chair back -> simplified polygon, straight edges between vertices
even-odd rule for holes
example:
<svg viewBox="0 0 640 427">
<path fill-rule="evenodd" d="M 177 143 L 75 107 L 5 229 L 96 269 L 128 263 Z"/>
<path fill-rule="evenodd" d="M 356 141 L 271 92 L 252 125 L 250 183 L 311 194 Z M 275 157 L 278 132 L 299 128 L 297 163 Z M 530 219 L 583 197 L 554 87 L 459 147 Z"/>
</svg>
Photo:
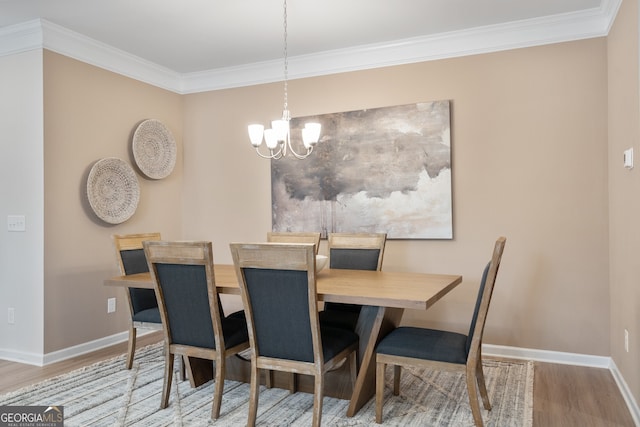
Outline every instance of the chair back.
<svg viewBox="0 0 640 427">
<path fill-rule="evenodd" d="M 170 346 L 175 344 L 213 349 L 225 348 L 219 308 L 219 300 L 215 284 L 213 259 L 211 242 L 189 242 L 145 241 L 144 248 L 158 298 L 158 302 L 166 341 Z"/>
<path fill-rule="evenodd" d="M 156 241 L 161 240 L 161 234 L 157 232 L 152 233 L 144 233 L 121 235 L 113 235 L 113 239 L 116 252 L 116 256 L 117 262 L 121 275 L 127 275 L 140 273 L 149 271 L 147 260 L 144 253 L 143 244 L 144 241 Z M 153 290 L 148 289 L 128 288 L 133 314 L 157 306 L 156 297 Z"/>
<path fill-rule="evenodd" d="M 313 244 L 259 243 L 232 243 L 230 246 L 241 290 L 242 298 L 246 315 L 250 342 L 253 349 L 253 358 L 266 357 L 308 362 L 314 362 L 319 354 L 322 361 L 322 348 L 319 331 L 315 271 L 315 250 Z"/>
<path fill-rule="evenodd" d="M 495 283 L 506 241 L 506 237 L 499 237 L 495 243 L 493 253 L 491 259 L 484 269 L 471 322 L 470 328 L 466 343 L 467 357 L 475 357 L 479 353 L 487 315 Z"/>
<path fill-rule="evenodd" d="M 320 232 L 267 232 L 267 242 L 274 243 L 313 243 L 315 246 L 315 254 L 318 254 L 320 244 L 321 234 Z"/>
<path fill-rule="evenodd" d="M 328 238 L 329 256 L 330 269 L 381 270 L 386 239 L 386 233 L 330 233 Z"/>
</svg>

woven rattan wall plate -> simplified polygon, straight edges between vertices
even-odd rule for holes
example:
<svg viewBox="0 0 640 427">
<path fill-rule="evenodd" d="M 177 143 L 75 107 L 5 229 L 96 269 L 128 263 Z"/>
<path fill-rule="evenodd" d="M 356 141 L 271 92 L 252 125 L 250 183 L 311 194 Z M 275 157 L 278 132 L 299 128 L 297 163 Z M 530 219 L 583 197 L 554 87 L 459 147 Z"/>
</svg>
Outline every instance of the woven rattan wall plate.
<svg viewBox="0 0 640 427">
<path fill-rule="evenodd" d="M 103 158 L 95 163 L 89 173 L 87 181 L 87 194 L 90 206 L 100 219 L 111 224 L 118 224 L 127 220 L 135 213 L 139 200 L 140 191 L 136 173 L 128 163 L 118 158 Z"/>
<path fill-rule="evenodd" d="M 137 128 L 133 136 L 132 149 L 135 161 L 137 165 L 143 174 L 152 179 L 160 179 L 164 178 L 170 174 L 175 166 L 176 158 L 176 144 L 172 134 L 160 121 L 153 119 L 149 119 L 142 122 Z"/>
</svg>

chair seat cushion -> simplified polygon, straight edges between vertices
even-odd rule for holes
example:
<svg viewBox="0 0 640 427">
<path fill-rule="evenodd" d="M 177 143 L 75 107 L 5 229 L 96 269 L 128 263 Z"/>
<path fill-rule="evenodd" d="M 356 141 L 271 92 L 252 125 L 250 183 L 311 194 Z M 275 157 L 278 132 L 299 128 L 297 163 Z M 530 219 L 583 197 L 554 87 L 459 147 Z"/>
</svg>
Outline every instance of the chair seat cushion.
<svg viewBox="0 0 640 427">
<path fill-rule="evenodd" d="M 142 310 L 138 312 L 133 315 L 133 321 L 137 322 L 154 323 L 161 323 L 161 319 L 158 307 Z"/>
<path fill-rule="evenodd" d="M 322 326 L 333 327 L 345 329 L 352 331 L 354 331 L 359 317 L 359 312 L 329 308 L 319 312 L 319 319 Z"/>
<path fill-rule="evenodd" d="M 248 341 L 248 333 L 246 321 L 244 317 L 238 318 L 231 317 L 232 315 L 222 320 L 223 333 L 225 341 L 226 348 L 231 348 L 244 342 Z"/>
<path fill-rule="evenodd" d="M 325 362 L 331 359 L 346 348 L 359 341 L 359 337 L 355 332 L 340 328 L 328 327 L 324 325 L 320 325 L 321 338 L 323 347 L 323 356 Z"/>
<path fill-rule="evenodd" d="M 239 310 L 226 316 L 226 318 L 233 319 L 245 319 L 246 322 L 246 316 L 244 310 Z"/>
<path fill-rule="evenodd" d="M 461 364 L 465 364 L 467 360 L 466 343 L 467 336 L 462 334 L 445 331 L 422 328 L 410 327 L 399 327 L 391 332 L 381 340 L 376 349 L 376 353 L 414 358 L 426 360 L 433 360 L 451 363 Z"/>
</svg>

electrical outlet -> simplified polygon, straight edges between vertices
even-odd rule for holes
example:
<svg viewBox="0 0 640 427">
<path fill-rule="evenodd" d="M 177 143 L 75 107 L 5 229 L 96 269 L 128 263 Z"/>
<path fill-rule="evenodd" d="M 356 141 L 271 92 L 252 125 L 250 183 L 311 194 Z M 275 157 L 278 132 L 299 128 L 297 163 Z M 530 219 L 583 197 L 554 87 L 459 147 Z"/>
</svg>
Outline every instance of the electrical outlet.
<svg viewBox="0 0 640 427">
<path fill-rule="evenodd" d="M 107 303 L 107 313 L 112 313 L 116 311 L 116 298 L 108 298 Z"/>
<path fill-rule="evenodd" d="M 15 324 L 15 310 L 13 307 L 9 307 L 8 310 L 8 324 Z"/>
<path fill-rule="evenodd" d="M 627 329 L 625 329 L 624 332 L 624 347 L 626 352 L 629 352 L 629 334 Z"/>
</svg>

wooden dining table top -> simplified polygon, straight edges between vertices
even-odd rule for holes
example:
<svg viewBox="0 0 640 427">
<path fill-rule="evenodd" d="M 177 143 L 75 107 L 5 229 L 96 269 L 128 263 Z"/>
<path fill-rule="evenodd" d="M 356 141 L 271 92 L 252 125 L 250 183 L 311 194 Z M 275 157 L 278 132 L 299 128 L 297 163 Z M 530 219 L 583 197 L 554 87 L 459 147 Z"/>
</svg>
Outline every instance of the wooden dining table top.
<svg viewBox="0 0 640 427">
<path fill-rule="evenodd" d="M 322 270 L 316 274 L 318 300 L 328 302 L 352 303 L 353 304 L 425 310 L 462 282 L 462 276 L 458 275 L 380 271 L 334 269 L 327 269 Z M 239 294 L 240 290 L 234 265 L 224 264 L 215 264 L 214 269 L 215 281 L 218 292 L 225 294 Z M 149 272 L 123 276 L 116 276 L 105 280 L 104 284 L 108 286 L 144 288 L 154 289 L 154 284 Z"/>
</svg>

